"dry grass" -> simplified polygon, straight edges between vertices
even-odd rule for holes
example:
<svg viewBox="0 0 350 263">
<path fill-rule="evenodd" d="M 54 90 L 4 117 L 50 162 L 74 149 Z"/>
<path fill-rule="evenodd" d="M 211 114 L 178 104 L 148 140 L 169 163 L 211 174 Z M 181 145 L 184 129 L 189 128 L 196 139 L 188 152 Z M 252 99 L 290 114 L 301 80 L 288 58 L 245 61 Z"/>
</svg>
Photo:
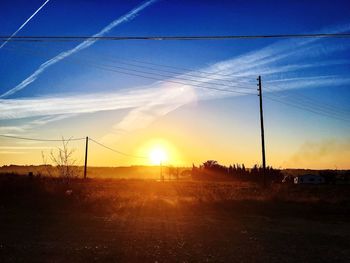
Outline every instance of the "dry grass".
<svg viewBox="0 0 350 263">
<path fill-rule="evenodd" d="M 105 180 L 91 179 L 86 181 L 74 180 L 68 184 L 56 179 L 30 179 L 23 177 L 0 177 L 0 221 L 1 225 L 0 240 L 0 262 L 7 262 L 154 262 L 314 262 L 347 262 L 350 256 L 349 244 L 350 238 L 349 208 L 350 198 L 348 186 L 319 186 L 291 187 L 283 185 L 275 185 L 267 189 L 262 189 L 257 185 L 247 183 L 223 182 L 202 182 L 190 181 L 166 182 L 131 180 Z"/>
</svg>

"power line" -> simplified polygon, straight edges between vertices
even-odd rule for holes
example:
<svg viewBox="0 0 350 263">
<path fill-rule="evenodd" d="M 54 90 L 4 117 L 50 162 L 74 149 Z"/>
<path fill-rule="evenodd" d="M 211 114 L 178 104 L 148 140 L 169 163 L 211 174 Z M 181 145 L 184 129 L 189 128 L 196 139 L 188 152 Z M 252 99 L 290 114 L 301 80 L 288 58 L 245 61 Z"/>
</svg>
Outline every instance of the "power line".
<svg viewBox="0 0 350 263">
<path fill-rule="evenodd" d="M 324 105 L 311 98 L 307 99 L 310 101 L 305 101 L 302 94 L 300 94 L 298 98 L 298 96 L 293 96 L 295 97 L 288 96 L 289 100 L 290 100 L 289 103 L 293 103 L 297 105 L 300 105 L 305 108 L 310 109 L 314 112 L 316 112 L 316 111 L 320 114 L 325 114 L 329 117 L 333 117 L 338 118 L 345 120 L 347 120 L 347 119 L 344 114 L 348 115 L 348 113 L 345 113 L 341 112 L 334 108 L 329 106 L 328 107 L 324 107 Z M 283 99 L 285 97 L 278 94 L 277 93 L 276 95 L 276 91 L 293 91 L 291 90 L 282 90 L 284 89 L 275 90 L 270 88 L 265 88 L 271 92 L 267 94 L 267 95 Z M 274 91 L 275 93 L 270 93 Z"/>
<path fill-rule="evenodd" d="M 208 79 L 208 80 L 227 82 L 226 86 L 229 86 L 233 84 L 231 83 L 237 83 L 252 84 L 251 82 L 245 81 L 246 82 L 236 80 L 234 81 L 227 79 L 223 79 L 213 78 L 216 76 L 233 77 L 241 78 L 241 76 L 239 76 L 231 74 L 221 74 L 214 72 L 207 72 L 194 69 L 185 69 L 189 72 L 161 69 L 157 67 L 177 68 L 176 67 L 172 67 L 170 66 L 144 62 L 138 62 L 140 63 L 152 65 L 152 64 L 158 66 L 156 67 L 148 66 L 133 64 L 135 63 L 125 62 L 123 62 L 128 60 L 114 59 L 107 59 L 109 58 L 105 59 L 113 62 L 139 68 L 148 69 L 153 71 L 157 71 L 174 74 L 179 74 L 191 77 L 203 79 Z M 206 74 L 210 76 L 208 76 L 198 75 L 200 74 Z M 214 83 L 215 85 L 219 85 L 220 84 Z M 191 79 L 187 79 L 191 81 L 193 80 Z M 240 87 L 238 86 L 233 86 L 236 87 Z"/>
<path fill-rule="evenodd" d="M 107 66 L 96 64 L 97 63 L 88 62 L 88 64 L 97 68 L 118 73 L 135 76 L 150 79 L 179 84 L 188 85 L 205 89 L 208 89 L 223 92 L 229 92 L 236 93 L 244 95 L 251 95 L 255 93 L 250 93 L 246 92 L 230 90 L 204 86 L 191 83 L 187 83 L 179 81 L 178 82 L 174 76 L 174 80 L 165 80 L 153 76 L 157 76 L 157 74 L 153 74 L 148 72 L 144 73 L 149 75 L 142 75 L 131 72 L 127 69 L 123 67 L 123 71 L 114 69 Z M 283 96 L 276 94 L 267 94 L 269 95 L 275 98 L 275 99 L 271 98 L 271 100 L 277 101 L 281 103 L 285 103 L 287 105 L 292 106 L 317 114 L 325 116 L 332 118 L 333 117 L 340 120 L 349 121 L 341 116 L 334 116 L 334 112 L 336 114 L 335 110 L 330 110 L 324 109 L 317 105 L 310 105 L 310 102 L 307 106 L 304 102 L 299 100 L 296 102 L 294 101 L 287 103 L 284 102 L 276 99 L 277 96 L 278 99 Z M 76 59 L 75 63 L 86 65 L 86 63 Z M 272 92 L 277 91 L 267 87 L 265 88 Z M 230 88 L 235 86 L 226 86 Z M 252 88 L 245 88 L 251 90 L 251 89 Z M 244 88 L 237 86 L 235 87 Z M 278 90 L 281 91 L 283 90 Z"/>
<path fill-rule="evenodd" d="M 24 137 L 8 135 L 0 134 L 0 138 L 1 137 L 12 139 L 28 140 L 32 141 L 51 142 L 73 141 L 79 141 L 86 140 L 86 137 L 77 138 L 63 139 L 65 138 L 59 139 L 50 139 L 34 138 Z M 132 155 L 127 153 L 122 152 L 107 146 L 89 137 L 88 140 L 90 140 L 99 145 L 114 152 L 125 156 L 137 158 L 146 158 L 148 157 Z"/>
<path fill-rule="evenodd" d="M 148 159 L 148 157 L 142 156 L 130 155 L 132 154 L 125 153 L 118 150 L 116 150 L 97 141 L 89 137 L 89 141 L 90 140 L 95 143 L 105 148 L 118 154 L 126 156 L 135 158 Z"/>
<path fill-rule="evenodd" d="M 118 73 L 129 74 L 125 72 L 119 70 L 126 70 L 126 71 L 157 76 L 171 78 L 199 83 L 209 82 L 205 80 L 201 81 L 201 80 L 190 79 L 183 77 L 168 75 L 141 70 L 127 68 L 113 65 L 97 63 L 91 60 L 87 59 L 74 58 L 70 58 L 75 63 L 86 65 L 90 65 L 97 68 L 109 71 L 113 71 Z M 210 82 L 211 86 L 212 85 L 217 85 L 226 87 L 231 88 L 236 88 L 252 90 L 253 88 L 251 87 L 234 85 L 230 84 L 231 85 L 221 83 Z M 234 83 L 237 81 L 232 81 L 212 78 L 204 76 L 198 76 L 192 75 L 196 77 L 217 81 L 226 81 L 230 83 Z M 28 54 L 32 54 L 40 56 L 43 56 L 43 52 L 35 52 L 27 49 L 25 52 Z M 145 68 L 149 68 L 154 71 L 158 69 L 153 68 L 134 65 L 137 67 Z M 147 79 L 147 76 L 143 76 L 132 74 L 129 75 L 142 77 Z M 156 80 L 161 80 L 167 82 L 171 82 L 166 80 L 157 78 Z M 192 85 L 188 83 L 181 83 L 179 84 Z M 250 83 L 247 82 L 242 82 L 246 85 Z M 160 70 L 159 71 L 169 72 L 171 71 Z M 125 63 L 121 64 L 127 64 L 132 65 L 134 64 Z M 214 73 L 206 73 L 209 74 L 216 74 Z M 240 84 L 239 80 L 236 82 Z M 90 64 L 86 64 L 87 61 Z M 230 75 L 226 75 L 227 78 Z M 10 50 L 15 50 L 13 48 Z M 171 73 L 176 73 L 175 71 Z M 16 49 L 17 52 L 17 47 Z M 153 79 L 155 78 L 150 78 Z"/>
<path fill-rule="evenodd" d="M 179 77 L 171 76 L 163 75 L 165 74 L 152 73 L 144 71 L 127 69 L 122 69 L 124 68 L 118 67 L 110 68 L 105 66 L 95 65 L 96 67 L 118 73 L 149 79 L 157 80 L 170 83 L 174 83 L 178 84 L 187 85 L 204 89 L 214 90 L 219 91 L 228 92 L 247 95 L 253 93 L 244 92 L 228 89 L 217 88 L 205 86 L 201 85 L 206 83 L 204 82 L 206 81 L 192 80 L 188 79 Z M 210 82 L 212 83 L 208 83 L 208 85 L 216 85 L 225 87 L 230 88 L 237 88 L 247 90 L 252 90 L 252 88 L 248 87 L 228 85 L 223 84 L 219 83 L 214 83 Z M 152 76 L 157 76 L 170 78 L 172 79 L 163 79 L 154 77 Z M 127 71 L 121 71 L 118 69 L 113 69 L 115 68 L 119 68 Z M 187 81 L 194 82 L 194 85 L 193 83 L 183 82 L 181 81 Z M 139 73 L 144 74 L 148 74 L 146 75 L 140 75 Z M 132 73 L 135 72 L 137 73 Z"/>
<path fill-rule="evenodd" d="M 172 83 L 184 85 L 201 88 L 202 89 L 214 90 L 224 92 L 240 94 L 248 95 L 252 95 L 254 93 L 243 92 L 234 90 L 218 88 L 205 86 L 200 85 L 196 84 L 183 82 L 175 80 L 157 78 L 152 76 L 142 75 L 141 75 L 137 73 L 133 73 L 117 70 L 103 66 L 99 66 L 95 65 L 96 67 L 114 72 L 128 75 L 140 77 L 148 79 L 156 80 L 168 83 Z M 226 86 L 225 84 L 225 87 L 236 87 L 234 86 Z M 244 88 L 242 89 L 247 89 L 251 90 L 251 88 Z M 152 74 L 158 76 L 161 74 Z M 197 81 L 197 82 L 202 83 L 204 82 Z M 172 78 L 176 79 L 178 78 L 174 77 Z M 237 87 L 241 89 L 243 88 L 241 87 Z"/>
<path fill-rule="evenodd" d="M 265 88 L 273 92 L 277 91 L 284 92 L 286 91 L 294 93 L 290 95 L 292 95 L 292 98 L 289 94 L 288 97 L 293 99 L 302 100 L 309 104 L 316 106 L 316 107 L 330 111 L 340 115 L 345 114 L 349 115 L 350 114 L 350 110 L 347 110 L 342 108 L 336 107 L 337 106 L 325 102 L 321 102 L 316 100 L 301 93 L 294 89 L 287 89 L 289 90 L 284 89 L 280 86 L 276 85 L 270 85 L 270 87 L 275 87 L 279 89 L 277 89 Z"/>
<path fill-rule="evenodd" d="M 43 141 L 41 142 L 47 141 L 54 142 L 71 141 L 78 141 L 85 140 L 85 138 L 77 138 L 63 139 L 65 138 L 59 139 L 49 139 L 33 138 L 23 137 L 15 136 L 0 134 L 0 138 L 1 137 L 12 139 L 28 140 L 33 141 Z"/>
<path fill-rule="evenodd" d="M 210 77 L 197 75 L 200 74 L 205 74 L 209 75 L 213 77 L 215 76 L 230 77 L 236 77 L 240 79 L 246 79 L 251 81 L 249 81 L 235 80 L 236 83 L 252 84 L 251 78 L 246 76 L 231 74 L 223 74 L 219 72 L 210 72 L 196 69 L 187 67 L 182 67 L 170 65 L 161 64 L 147 61 L 144 61 L 136 59 L 124 59 L 119 57 L 115 57 L 111 59 L 111 55 L 107 55 L 109 56 L 103 56 L 106 60 L 110 60 L 110 61 L 124 64 L 128 64 L 137 67 L 142 67 L 142 66 L 135 64 L 129 62 L 131 62 L 148 65 L 159 67 L 168 68 L 178 70 L 176 71 L 171 71 L 162 69 L 159 71 L 169 72 L 177 74 L 185 74 L 191 76 L 211 79 L 216 80 L 216 79 Z M 157 68 L 151 67 L 147 67 L 143 66 L 144 68 L 148 68 L 154 70 L 160 70 Z M 226 81 L 231 82 L 230 80 L 222 79 L 219 81 Z M 101 57 L 100 53 L 98 57 Z M 120 62 L 122 61 L 128 61 L 126 62 Z"/>
<path fill-rule="evenodd" d="M 169 78 L 173 78 L 177 80 L 184 81 L 188 81 L 197 83 L 202 84 L 210 81 L 190 79 L 184 77 L 174 76 L 164 74 L 160 73 L 156 73 L 142 70 L 132 69 L 118 66 L 102 64 L 97 64 L 94 62 L 90 62 L 91 64 L 96 66 L 100 66 L 106 69 L 106 70 L 111 69 L 111 71 L 120 70 L 125 70 L 129 72 L 133 72 L 150 75 L 164 77 Z M 213 85 L 226 87 L 231 88 L 237 88 L 241 89 L 252 90 L 252 87 L 241 86 L 235 85 L 228 85 L 221 83 L 210 82 L 209 84 Z M 187 83 L 184 85 L 192 85 L 191 83 Z M 117 72 L 121 73 L 123 72 L 115 71 Z M 142 76 L 145 77 L 147 76 Z M 184 83 L 179 83 L 182 84 Z"/>
<path fill-rule="evenodd" d="M 73 58 L 73 62 L 82 65 L 90 65 L 96 68 L 109 71 L 127 75 L 134 76 L 160 81 L 184 85 L 206 89 L 239 94 L 250 95 L 254 93 L 250 93 L 241 91 L 226 89 L 198 85 L 206 83 L 204 81 L 194 80 L 161 74 L 150 72 L 125 68 L 117 66 L 111 66 L 103 64 L 97 64 L 94 62 L 89 62 L 89 60 L 85 60 Z M 223 86 L 229 88 L 237 88 L 241 89 L 252 90 L 252 87 L 227 85 L 220 83 L 210 83 L 208 84 Z M 187 81 L 191 81 L 199 84 L 197 84 L 182 82 L 181 80 Z M 156 76 L 165 77 L 173 79 L 164 79 L 155 77 Z M 32 54 L 35 52 L 29 52 Z M 142 75 L 146 73 L 148 75 Z M 181 81 L 176 81 L 179 79 Z"/>
<path fill-rule="evenodd" d="M 244 78 L 248 79 L 248 77 L 243 77 L 239 75 L 229 74 L 221 74 L 217 72 L 210 72 L 202 71 L 194 69 L 169 66 L 169 65 L 158 64 L 142 61 L 130 59 L 131 60 L 119 59 L 111 59 L 110 56 L 103 56 L 105 60 L 138 68 L 151 70 L 152 72 L 147 71 L 143 71 L 107 64 L 99 64 L 95 62 L 97 57 L 87 55 L 89 58 L 96 58 L 91 60 L 92 59 L 71 58 L 69 59 L 84 61 L 93 61 L 89 63 L 91 66 L 96 65 L 101 65 L 105 67 L 109 67 L 142 73 L 156 75 L 164 77 L 174 78 L 182 80 L 199 82 L 201 83 L 212 80 L 215 81 L 226 82 L 227 84 L 212 82 L 210 84 L 229 87 L 235 87 L 245 89 L 254 89 L 252 88 L 247 88 L 247 86 L 232 85 L 235 84 L 253 85 L 250 81 L 243 81 L 240 79 Z M 147 66 L 138 65 L 133 63 L 127 62 L 129 61 L 162 67 L 172 68 L 189 71 L 190 72 L 183 72 L 161 69 L 153 67 Z M 22 47 L 13 48 L 6 48 L 11 51 L 18 51 L 18 49 L 25 50 L 26 53 L 34 54 L 42 57 L 42 52 L 38 51 L 34 52 L 30 49 L 26 49 Z M 181 74 L 184 75 L 180 77 L 171 75 L 171 76 L 158 73 L 154 73 L 153 71 L 157 71 L 169 73 L 174 74 Z M 234 80 L 213 78 L 216 76 L 231 77 L 236 77 L 240 80 Z M 207 80 L 200 81 L 202 80 L 191 79 L 191 77 L 202 79 L 209 79 Z M 206 74 L 212 77 L 207 76 L 199 75 L 200 74 Z"/>
<path fill-rule="evenodd" d="M 214 90 L 222 92 L 229 92 L 241 94 L 246 95 L 252 95 L 253 93 L 244 92 L 235 90 L 215 88 L 216 87 L 210 87 L 188 83 L 177 81 L 176 76 L 168 76 L 161 74 L 153 73 L 145 71 L 141 71 L 120 67 L 115 67 L 122 70 L 117 70 L 112 67 L 114 66 L 103 65 L 97 64 L 93 62 L 89 62 L 90 65 L 100 69 L 106 70 L 118 73 L 140 77 L 150 79 L 157 80 L 165 82 L 175 83 L 184 85 L 188 85 L 201 88 L 206 89 Z M 268 98 L 290 106 L 294 106 L 300 109 L 306 110 L 317 114 L 329 117 L 333 117 L 340 120 L 349 121 L 349 120 L 340 115 L 342 115 L 335 110 L 337 109 L 332 109 L 325 107 L 318 105 L 309 98 L 311 101 L 311 108 L 309 102 L 306 106 L 303 101 L 298 100 L 297 102 L 285 102 L 275 99 L 282 97 L 277 94 L 270 94 L 273 98 Z M 252 88 L 245 87 L 239 86 L 232 86 L 221 84 L 223 86 L 230 88 L 238 88 L 252 90 Z M 154 77 L 155 76 L 160 76 L 171 77 L 176 80 L 166 80 Z M 85 60 L 83 64 L 82 60 L 77 59 L 76 58 L 74 62 L 85 65 L 86 65 Z M 205 81 L 200 81 L 182 78 L 183 80 L 190 81 L 194 81 L 198 83 L 202 83 Z M 269 88 L 265 88 L 271 91 L 277 91 Z M 137 73 L 149 74 L 147 75 L 141 75 Z M 216 83 L 210 83 L 212 85 Z M 333 115 L 336 114 L 337 116 Z"/>
<path fill-rule="evenodd" d="M 122 64 L 154 70 L 176 74 L 185 74 L 186 76 L 190 76 L 208 79 L 229 82 L 231 85 L 232 81 L 231 80 L 223 79 L 217 79 L 212 77 L 219 76 L 226 77 L 235 77 L 239 79 L 234 81 L 236 83 L 248 84 L 252 84 L 250 77 L 240 75 L 230 74 L 232 73 L 223 74 L 219 72 L 211 72 L 200 70 L 193 68 L 168 65 L 134 59 L 126 59 L 108 54 L 108 56 L 99 54 L 98 57 L 89 55 L 90 54 L 85 54 L 84 57 L 96 58 L 94 59 L 103 57 L 105 60 Z M 7 50 L 13 51 L 17 51 L 19 49 L 25 50 L 29 52 L 34 51 L 31 49 L 27 49 L 22 46 L 16 47 L 7 47 Z M 141 66 L 134 63 L 149 65 L 159 67 L 168 68 L 178 70 L 176 71 L 166 70 L 153 67 Z M 200 75 L 198 74 L 206 74 L 211 76 L 211 77 Z M 242 81 L 242 79 L 246 79 L 248 81 Z"/>
<path fill-rule="evenodd" d="M 213 35 L 191 36 L 17 36 L 10 39 L 10 36 L 0 36 L 0 41 L 31 42 L 56 42 L 79 41 L 94 41 L 99 40 L 110 41 L 133 40 L 161 41 L 186 40 L 218 40 L 241 39 L 268 39 L 291 38 L 350 38 L 350 33 L 316 33 L 314 34 L 277 34 L 255 35 Z"/>
<path fill-rule="evenodd" d="M 277 98 L 276 100 L 276 97 L 271 97 L 271 94 L 265 94 L 265 98 L 270 100 L 273 101 L 293 107 L 306 111 L 323 116 L 335 119 L 340 120 L 347 122 L 350 122 L 350 120 L 348 119 L 343 118 L 339 117 L 316 110 L 309 107 L 303 106 L 304 105 L 299 105 L 295 103 L 288 102 L 280 100 Z"/>
</svg>

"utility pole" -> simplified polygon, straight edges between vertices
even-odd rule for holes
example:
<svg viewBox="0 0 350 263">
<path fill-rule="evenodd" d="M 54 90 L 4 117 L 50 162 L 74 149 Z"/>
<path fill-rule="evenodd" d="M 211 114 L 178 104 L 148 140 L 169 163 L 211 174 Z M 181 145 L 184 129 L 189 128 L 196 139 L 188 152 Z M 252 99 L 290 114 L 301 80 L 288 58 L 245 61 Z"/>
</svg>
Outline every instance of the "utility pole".
<svg viewBox="0 0 350 263">
<path fill-rule="evenodd" d="M 88 143 L 89 139 L 90 138 L 86 137 L 86 142 L 85 153 L 85 157 L 84 172 L 84 179 L 88 178 L 87 177 L 87 166 L 88 150 Z"/>
<path fill-rule="evenodd" d="M 258 85 L 257 83 L 259 93 L 260 107 L 260 113 L 261 131 L 261 135 L 262 151 L 262 155 L 263 173 L 263 181 L 264 187 L 266 184 L 266 165 L 265 148 L 264 129 L 263 113 L 262 94 L 262 89 L 261 76 L 258 76 Z"/>
</svg>

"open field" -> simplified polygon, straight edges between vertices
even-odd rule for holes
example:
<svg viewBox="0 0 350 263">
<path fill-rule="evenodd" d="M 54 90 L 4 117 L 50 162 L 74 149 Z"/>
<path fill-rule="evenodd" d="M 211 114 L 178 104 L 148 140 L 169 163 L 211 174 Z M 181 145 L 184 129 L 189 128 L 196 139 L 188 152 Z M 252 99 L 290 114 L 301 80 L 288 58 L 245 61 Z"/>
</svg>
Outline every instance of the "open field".
<svg viewBox="0 0 350 263">
<path fill-rule="evenodd" d="M 0 262 L 253 262 L 350 262 L 350 196 L 349 187 L 345 185 L 331 186 L 295 186 L 275 185 L 268 189 L 262 189 L 254 184 L 231 182 L 200 182 L 192 181 L 164 182 L 133 180 L 110 180 L 94 179 L 73 181 L 68 185 L 57 179 L 41 179 L 16 176 L 0 176 Z"/>
</svg>

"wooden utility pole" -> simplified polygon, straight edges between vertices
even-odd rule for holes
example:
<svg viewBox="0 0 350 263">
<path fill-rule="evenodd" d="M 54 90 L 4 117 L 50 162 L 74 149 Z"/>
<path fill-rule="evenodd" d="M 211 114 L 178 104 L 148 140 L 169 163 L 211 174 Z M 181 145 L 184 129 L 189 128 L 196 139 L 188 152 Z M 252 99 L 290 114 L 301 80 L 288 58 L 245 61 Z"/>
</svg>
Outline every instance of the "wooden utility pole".
<svg viewBox="0 0 350 263">
<path fill-rule="evenodd" d="M 258 86 L 260 105 L 260 113 L 261 131 L 261 135 L 262 151 L 262 155 L 263 173 L 263 179 L 264 187 L 266 183 L 265 179 L 266 181 L 265 175 L 266 177 L 266 165 L 265 148 L 264 129 L 263 113 L 262 90 L 261 76 L 258 76 Z"/>
<path fill-rule="evenodd" d="M 163 181 L 164 181 L 164 178 L 162 168 L 162 161 L 160 161 L 160 180 Z"/>
<path fill-rule="evenodd" d="M 88 150 L 88 143 L 89 139 L 90 138 L 86 137 L 86 142 L 85 153 L 85 157 L 84 172 L 84 179 L 88 178 L 87 177 L 87 166 Z"/>
</svg>

